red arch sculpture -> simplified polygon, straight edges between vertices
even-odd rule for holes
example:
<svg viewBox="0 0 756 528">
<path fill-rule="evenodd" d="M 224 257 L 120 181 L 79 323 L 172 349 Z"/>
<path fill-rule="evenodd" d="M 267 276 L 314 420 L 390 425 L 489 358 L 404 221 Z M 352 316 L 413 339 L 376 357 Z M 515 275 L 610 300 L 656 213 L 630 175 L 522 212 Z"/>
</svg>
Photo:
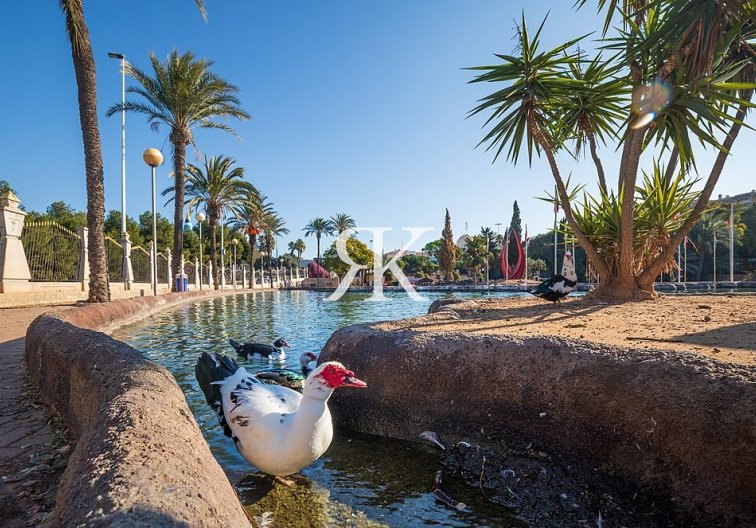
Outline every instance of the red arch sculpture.
<svg viewBox="0 0 756 528">
<path fill-rule="evenodd" d="M 517 250 L 517 260 L 514 266 L 510 266 L 507 259 L 508 236 L 503 248 L 502 249 L 500 257 L 500 266 L 502 274 L 502 277 L 515 280 L 522 279 L 525 273 L 525 258 L 523 248 L 518 233 L 514 230 L 509 230 L 510 234 L 514 236 L 514 238 Z"/>
</svg>

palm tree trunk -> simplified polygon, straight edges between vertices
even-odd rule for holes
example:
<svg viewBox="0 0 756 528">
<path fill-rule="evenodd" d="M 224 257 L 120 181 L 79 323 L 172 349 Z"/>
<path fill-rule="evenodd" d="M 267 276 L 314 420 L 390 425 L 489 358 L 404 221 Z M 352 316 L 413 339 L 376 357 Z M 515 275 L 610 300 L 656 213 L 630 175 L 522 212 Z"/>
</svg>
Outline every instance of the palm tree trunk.
<svg viewBox="0 0 756 528">
<path fill-rule="evenodd" d="M 174 166 L 175 189 L 174 202 L 174 240 L 171 267 L 173 277 L 180 272 L 181 260 L 183 249 L 183 233 L 182 229 L 185 194 L 185 163 L 186 147 L 188 140 L 185 134 L 179 128 L 174 128 L 171 133 L 170 140 L 174 148 L 173 156 Z M 176 285 L 172 284 L 172 291 L 176 291 L 175 289 Z"/>
<path fill-rule="evenodd" d="M 248 261 L 250 269 L 250 288 L 253 288 L 254 281 L 255 261 L 254 252 L 255 254 L 256 239 L 256 235 L 249 234 L 250 254 L 248 258 Z"/>
<path fill-rule="evenodd" d="M 665 173 L 664 180 L 667 185 L 671 182 L 673 178 L 676 171 L 678 161 L 679 157 L 679 152 L 676 146 L 675 146 L 672 151 Z"/>
<path fill-rule="evenodd" d="M 698 259 L 697 276 L 696 280 L 701 281 L 703 277 L 703 273 L 706 259 L 706 245 L 702 242 L 698 247 L 700 248 L 698 254 Z"/>
<path fill-rule="evenodd" d="M 318 233 L 316 234 L 317 246 L 317 264 L 320 265 L 320 233 Z"/>
<path fill-rule="evenodd" d="M 213 275 L 214 289 L 220 289 L 220 284 L 219 277 L 220 277 L 217 260 L 217 244 L 216 235 L 218 219 L 217 210 L 216 212 L 211 206 L 208 211 L 210 234 L 210 259 L 212 267 Z"/>
<path fill-rule="evenodd" d="M 84 17 L 82 0 L 61 0 L 61 6 L 65 15 L 67 28 L 71 44 L 73 62 L 77 84 L 80 122 L 82 132 L 85 160 L 87 203 L 88 255 L 90 271 L 88 302 L 108 302 L 110 298 L 104 228 L 105 207 L 102 153 L 97 114 L 96 83 L 95 66 L 88 29 Z"/>
<path fill-rule="evenodd" d="M 601 189 L 603 193 L 607 193 L 607 188 L 603 166 L 601 161 L 597 153 L 596 143 L 594 134 L 592 129 L 589 127 L 586 131 L 589 143 L 591 155 L 597 170 L 597 174 L 599 179 L 599 184 Z"/>
<path fill-rule="evenodd" d="M 634 298 L 638 296 L 636 291 L 638 287 L 635 280 L 633 243 L 634 237 L 634 210 L 635 188 L 640 158 L 646 129 L 634 131 L 631 142 L 623 167 L 623 176 L 620 188 L 621 196 L 621 208 L 618 265 L 615 275 L 602 282 L 602 286 L 606 285 L 605 290 L 612 292 L 612 296 L 618 298 Z"/>
<path fill-rule="evenodd" d="M 741 94 L 744 103 L 739 106 L 730 130 L 716 158 L 706 183 L 691 213 L 680 228 L 671 238 L 667 246 L 647 268 L 638 276 L 638 283 L 643 287 L 652 286 L 654 278 L 659 274 L 679 246 L 703 214 L 728 158 L 731 149 L 742 127 L 743 122 L 747 114 L 749 105 L 753 94 L 751 89 Z"/>
</svg>

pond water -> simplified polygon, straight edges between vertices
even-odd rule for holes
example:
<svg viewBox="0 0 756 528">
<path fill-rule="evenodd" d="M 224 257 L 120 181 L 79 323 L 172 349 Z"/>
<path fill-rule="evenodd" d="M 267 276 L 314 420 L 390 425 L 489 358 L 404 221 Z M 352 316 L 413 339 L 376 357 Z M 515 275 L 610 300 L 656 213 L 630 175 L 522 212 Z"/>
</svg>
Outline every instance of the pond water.
<svg viewBox="0 0 756 528">
<path fill-rule="evenodd" d="M 431 486 L 435 472 L 441 468 L 440 455 L 431 448 L 417 444 L 338 431 L 330 448 L 317 462 L 302 471 L 291 486 L 283 485 L 259 473 L 238 453 L 230 439 L 224 436 L 195 379 L 193 366 L 202 351 L 220 352 L 236 356 L 228 344 L 228 338 L 269 342 L 278 336 L 285 336 L 294 348 L 287 350 L 286 366 L 297 369 L 299 354 L 308 350 L 318 353 L 335 330 L 346 325 L 423 315 L 433 300 L 441 298 L 481 298 L 481 293 L 456 293 L 424 292 L 425 302 L 413 302 L 405 293 L 389 293 L 385 302 L 366 302 L 367 294 L 349 292 L 339 301 L 327 302 L 325 293 L 302 291 L 280 291 L 233 295 L 182 305 L 121 329 L 113 335 L 138 349 L 171 372 L 184 392 L 190 407 L 213 453 L 239 492 L 245 507 L 257 517 L 268 512 L 277 527 L 374 526 L 520 527 L 525 525 L 503 508 L 484 499 L 479 490 L 446 476 L 443 489 L 469 507 L 457 512 L 435 501 Z M 250 372 L 268 368 L 268 361 L 240 361 Z M 492 296 L 523 295 L 519 293 L 493 293 Z"/>
</svg>

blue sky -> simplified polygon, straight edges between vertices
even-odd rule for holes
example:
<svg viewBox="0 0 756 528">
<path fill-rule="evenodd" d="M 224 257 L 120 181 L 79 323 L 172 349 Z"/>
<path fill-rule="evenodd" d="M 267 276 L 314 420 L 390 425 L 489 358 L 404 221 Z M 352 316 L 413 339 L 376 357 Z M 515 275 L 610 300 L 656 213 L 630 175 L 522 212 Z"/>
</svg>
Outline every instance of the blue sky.
<svg viewBox="0 0 756 528">
<path fill-rule="evenodd" d="M 217 131 L 197 131 L 196 140 L 202 154 L 233 156 L 246 170 L 248 178 L 275 203 L 292 233 L 279 243 L 303 236 L 301 229 L 310 218 L 347 212 L 362 226 L 428 226 L 436 229 L 423 240 L 440 237 L 445 206 L 451 211 L 455 235 L 510 221 L 513 200 L 517 200 L 530 233 L 545 231 L 552 222 L 552 207 L 533 198 L 554 185 L 545 160 L 513 166 L 502 159 L 492 165 L 492 154 L 475 146 L 483 134 L 480 118 L 465 119 L 467 112 L 492 86 L 466 85 L 473 75 L 463 67 L 492 63 L 494 52 L 511 53 L 514 22 L 524 6 L 531 26 L 551 11 L 542 39 L 547 46 L 599 28 L 593 9 L 573 12 L 571 0 L 526 3 L 476 0 L 353 1 L 208 1 L 209 23 L 203 22 L 192 0 L 86 2 L 85 9 L 96 59 L 100 121 L 104 160 L 107 209 L 120 209 L 120 117 L 104 118 L 105 109 L 120 100 L 120 74 L 117 61 L 107 58 L 107 51 L 122 51 L 134 65 L 147 69 L 150 50 L 162 58 L 174 48 L 215 60 L 214 71 L 240 88 L 243 107 L 253 116 L 249 122 L 232 123 L 241 140 Z M 0 179 L 9 180 L 28 209 L 41 210 L 54 200 L 63 200 L 82 210 L 85 205 L 84 166 L 73 68 L 63 19 L 56 2 L 14 2 L 6 6 L 1 28 L 6 43 L 0 50 L 6 74 L 0 88 L 3 105 L 0 132 Z M 140 158 L 145 147 L 162 147 L 168 159 L 167 129 L 153 133 L 142 116 L 127 115 L 127 212 L 133 217 L 150 208 L 149 171 Z M 753 177 L 755 132 L 742 132 L 715 193 L 734 194 L 755 188 Z M 561 158 L 563 172 L 594 187 L 595 172 L 590 161 Z M 610 183 L 619 159 L 610 146 L 602 152 Z M 160 168 L 158 190 L 168 186 L 168 166 Z M 708 172 L 713 154 L 700 154 L 700 167 Z M 400 246 L 401 235 L 387 236 L 386 249 Z M 306 257 L 315 253 L 315 241 L 307 239 Z M 199 162 L 192 150 L 188 161 Z"/>
</svg>

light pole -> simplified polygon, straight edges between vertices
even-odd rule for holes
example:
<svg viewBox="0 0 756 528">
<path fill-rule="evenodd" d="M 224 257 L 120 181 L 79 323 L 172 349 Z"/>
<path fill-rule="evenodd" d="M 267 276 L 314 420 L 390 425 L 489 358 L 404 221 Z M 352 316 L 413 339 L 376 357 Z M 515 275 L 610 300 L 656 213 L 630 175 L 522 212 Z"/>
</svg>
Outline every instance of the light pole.
<svg viewBox="0 0 756 528">
<path fill-rule="evenodd" d="M 202 248 L 202 223 L 205 219 L 205 214 L 201 212 L 196 212 L 195 219 L 199 226 L 199 287 L 202 291 L 202 269 L 203 265 Z"/>
<path fill-rule="evenodd" d="M 235 290 L 237 286 L 237 282 L 236 273 L 237 275 L 236 266 L 236 253 L 238 242 L 239 241 L 235 238 L 230 241 L 233 248 L 233 255 L 232 278 L 232 285 Z"/>
<path fill-rule="evenodd" d="M 221 242 L 221 263 L 220 270 L 221 268 L 220 279 L 220 290 L 224 289 L 225 283 L 225 255 L 224 232 L 224 217 L 221 211 L 220 220 Z"/>
<path fill-rule="evenodd" d="M 151 254 L 153 293 L 157 297 L 157 239 L 156 216 L 156 193 L 155 168 L 161 165 L 163 161 L 162 153 L 157 149 L 153 148 L 149 148 L 143 152 L 143 159 L 147 165 L 151 166 L 152 192 L 152 235 L 153 241 Z"/>
<path fill-rule="evenodd" d="M 126 221 L 126 168 L 125 145 L 126 132 L 125 125 L 126 114 L 125 107 L 125 80 L 126 58 L 122 53 L 112 52 L 108 52 L 109 57 L 120 61 L 122 82 L 121 141 L 121 232 L 122 259 L 121 280 L 126 284 L 127 290 L 133 281 L 133 271 L 130 256 L 130 240 L 127 232 Z"/>
</svg>

